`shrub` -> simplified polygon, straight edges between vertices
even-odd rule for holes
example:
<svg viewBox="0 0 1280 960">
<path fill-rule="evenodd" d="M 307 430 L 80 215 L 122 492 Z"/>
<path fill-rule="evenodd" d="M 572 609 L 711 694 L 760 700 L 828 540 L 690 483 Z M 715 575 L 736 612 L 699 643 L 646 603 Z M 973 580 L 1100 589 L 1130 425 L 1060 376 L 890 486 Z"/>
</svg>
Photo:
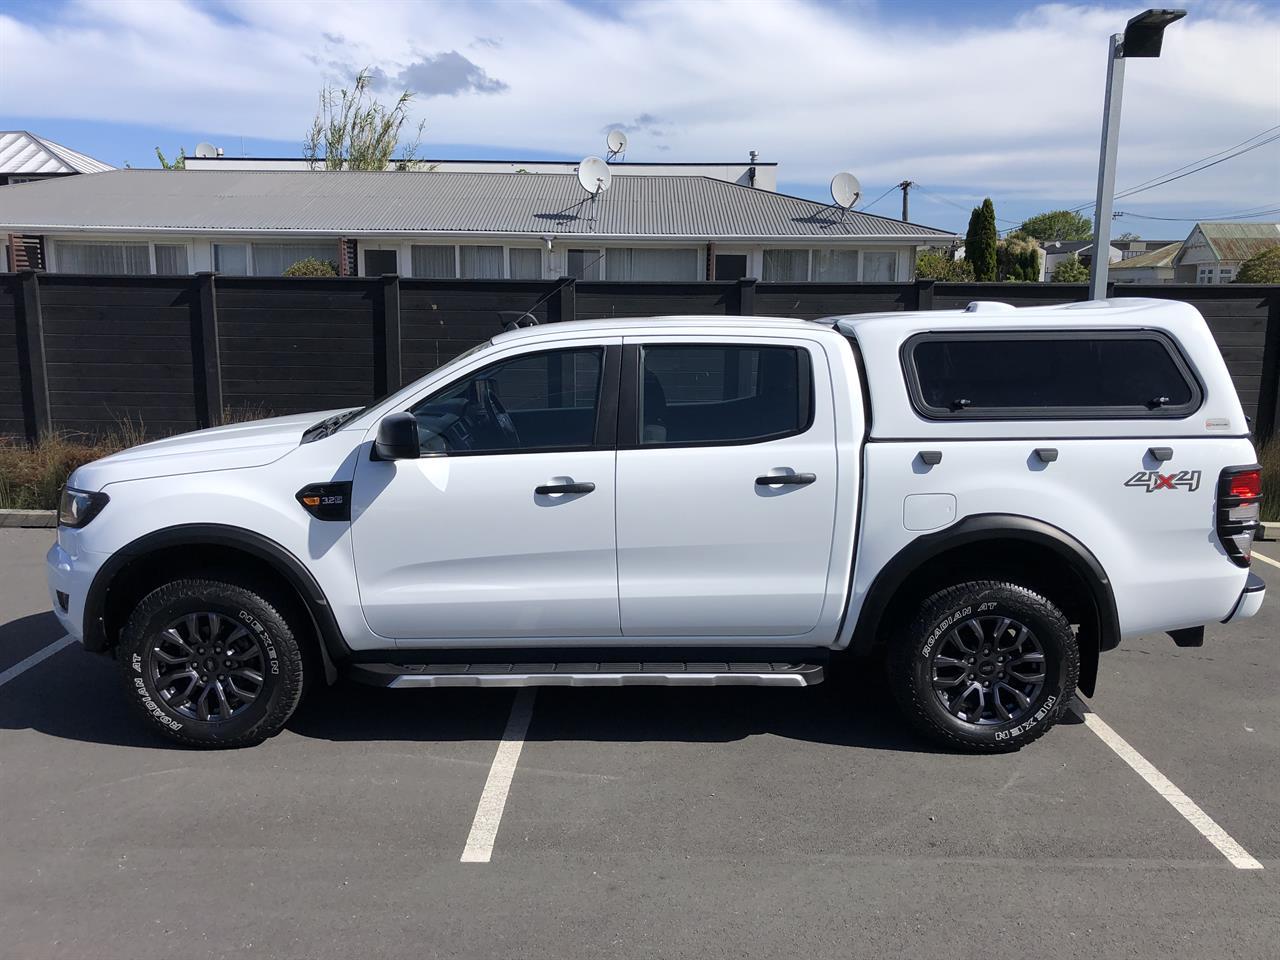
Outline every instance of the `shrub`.
<svg viewBox="0 0 1280 960">
<path fill-rule="evenodd" d="M 1051 282 L 1066 283 L 1074 283 L 1089 282 L 1089 270 L 1079 258 L 1073 254 L 1070 258 L 1062 260 L 1055 266 L 1051 278 Z"/>
<path fill-rule="evenodd" d="M 966 260 L 954 260 L 950 254 L 929 251 L 918 255 L 916 262 L 916 276 L 920 279 L 931 279 L 958 282 L 974 281 L 973 266 Z"/>
<path fill-rule="evenodd" d="M 1274 246 L 1256 255 L 1243 263 L 1232 282 L 1239 283 L 1260 283 L 1265 284 L 1280 283 L 1280 246 Z"/>
<path fill-rule="evenodd" d="M 283 271 L 283 276 L 292 277 L 332 277 L 337 276 L 337 266 L 331 261 L 326 261 L 315 258 L 305 258 L 295 262 Z"/>
<path fill-rule="evenodd" d="M 1280 521 L 1280 438 L 1262 447 L 1259 453 L 1259 459 L 1263 469 L 1263 482 L 1262 519 L 1269 521 Z"/>
</svg>

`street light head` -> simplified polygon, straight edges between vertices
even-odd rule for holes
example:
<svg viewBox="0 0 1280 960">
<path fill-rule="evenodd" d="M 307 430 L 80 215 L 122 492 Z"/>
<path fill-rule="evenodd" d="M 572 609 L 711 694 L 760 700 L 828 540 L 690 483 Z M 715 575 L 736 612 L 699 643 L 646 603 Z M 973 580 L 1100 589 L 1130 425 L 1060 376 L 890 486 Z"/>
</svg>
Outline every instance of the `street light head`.
<svg viewBox="0 0 1280 960">
<path fill-rule="evenodd" d="M 1160 55 L 1164 30 L 1167 26 L 1186 16 L 1186 11 L 1181 9 L 1149 9 L 1129 20 L 1125 29 L 1121 56 L 1125 58 L 1154 58 Z"/>
</svg>

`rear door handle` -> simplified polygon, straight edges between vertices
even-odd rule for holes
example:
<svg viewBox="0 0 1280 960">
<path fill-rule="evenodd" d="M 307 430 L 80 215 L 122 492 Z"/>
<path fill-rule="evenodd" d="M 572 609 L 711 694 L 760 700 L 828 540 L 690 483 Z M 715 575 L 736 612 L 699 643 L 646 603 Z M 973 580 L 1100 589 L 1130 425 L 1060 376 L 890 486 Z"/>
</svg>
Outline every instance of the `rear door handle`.
<svg viewBox="0 0 1280 960">
<path fill-rule="evenodd" d="M 783 485 L 806 485 L 815 482 L 817 476 L 812 473 L 798 473 L 794 474 L 758 476 L 755 481 L 756 485 L 766 486 Z"/>
<path fill-rule="evenodd" d="M 569 494 L 587 494 L 595 490 L 594 482 L 570 482 L 568 483 L 538 485 L 535 489 L 535 494 L 540 495 Z"/>
</svg>

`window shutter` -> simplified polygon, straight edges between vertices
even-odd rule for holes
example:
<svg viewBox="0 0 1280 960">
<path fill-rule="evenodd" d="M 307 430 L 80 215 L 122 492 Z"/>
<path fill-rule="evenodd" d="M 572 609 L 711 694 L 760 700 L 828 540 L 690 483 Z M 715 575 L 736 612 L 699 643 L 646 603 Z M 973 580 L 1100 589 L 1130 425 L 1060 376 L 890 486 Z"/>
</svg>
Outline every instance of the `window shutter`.
<svg viewBox="0 0 1280 960">
<path fill-rule="evenodd" d="M 356 240 L 351 238 L 340 238 L 338 242 L 338 275 L 342 277 L 358 276 L 357 245 Z"/>
<path fill-rule="evenodd" d="M 40 236 L 9 234 L 8 238 L 10 270 L 14 272 L 27 269 L 40 270 L 46 270 L 46 263 L 44 243 L 44 237 Z"/>
</svg>

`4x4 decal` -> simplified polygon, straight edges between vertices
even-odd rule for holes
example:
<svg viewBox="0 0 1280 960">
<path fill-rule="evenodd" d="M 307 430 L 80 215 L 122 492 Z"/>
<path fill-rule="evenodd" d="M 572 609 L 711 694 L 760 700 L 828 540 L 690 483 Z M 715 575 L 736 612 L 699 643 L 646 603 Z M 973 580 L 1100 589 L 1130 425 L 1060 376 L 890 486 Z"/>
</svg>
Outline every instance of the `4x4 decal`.
<svg viewBox="0 0 1280 960">
<path fill-rule="evenodd" d="M 1183 470 L 1163 475 L 1157 471 L 1139 471 L 1125 481 L 1124 486 L 1141 488 L 1149 493 L 1160 490 L 1171 490 L 1184 489 L 1192 492 L 1199 488 L 1202 474 L 1200 470 Z"/>
</svg>

